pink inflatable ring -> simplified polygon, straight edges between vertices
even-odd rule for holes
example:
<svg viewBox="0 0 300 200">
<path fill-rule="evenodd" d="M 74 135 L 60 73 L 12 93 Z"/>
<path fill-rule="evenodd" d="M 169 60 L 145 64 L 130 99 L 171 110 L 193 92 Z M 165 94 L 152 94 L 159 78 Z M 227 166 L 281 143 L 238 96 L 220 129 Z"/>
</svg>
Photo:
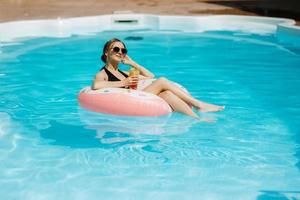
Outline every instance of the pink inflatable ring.
<svg viewBox="0 0 300 200">
<path fill-rule="evenodd" d="M 140 116 L 157 116 L 169 114 L 172 110 L 168 103 L 158 96 L 153 94 L 141 91 L 118 88 L 106 88 L 97 90 L 93 90 L 89 87 L 84 87 L 80 92 L 78 97 L 79 103 L 82 107 L 95 112 L 99 112 L 109 114 L 119 115 Z"/>
</svg>

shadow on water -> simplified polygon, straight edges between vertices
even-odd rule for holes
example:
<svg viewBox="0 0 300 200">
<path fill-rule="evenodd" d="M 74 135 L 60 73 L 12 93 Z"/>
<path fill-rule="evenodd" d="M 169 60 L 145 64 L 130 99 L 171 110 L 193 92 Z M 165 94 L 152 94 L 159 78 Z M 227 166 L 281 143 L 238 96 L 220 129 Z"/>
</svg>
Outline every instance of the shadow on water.
<svg viewBox="0 0 300 200">
<path fill-rule="evenodd" d="M 158 140 L 139 140 L 129 134 L 124 133 L 112 132 L 108 131 L 101 134 L 101 137 L 97 132 L 97 130 L 78 125 L 72 125 L 60 123 L 55 121 L 50 121 L 50 127 L 46 129 L 40 130 L 40 133 L 42 138 L 50 140 L 50 144 L 54 145 L 71 147 L 72 148 L 114 148 L 135 143 L 146 144 L 155 142 Z"/>
<path fill-rule="evenodd" d="M 157 117 L 136 117 L 114 116 L 95 113 L 83 110 L 79 110 L 79 116 L 83 125 L 64 123 L 56 121 L 50 121 L 50 125 L 48 128 L 40 130 L 41 136 L 42 138 L 49 139 L 51 145 L 67 146 L 73 148 L 115 148 L 126 145 L 138 144 L 144 146 L 159 142 L 161 138 L 161 135 L 167 136 L 168 135 L 182 134 L 188 132 L 190 128 L 195 122 L 195 120 L 189 117 L 177 116 L 176 115 Z"/>
<path fill-rule="evenodd" d="M 127 37 L 123 40 L 127 40 L 138 41 L 143 40 L 143 37 L 139 36 L 129 36 Z"/>
<path fill-rule="evenodd" d="M 295 200 L 299 199 L 300 195 L 300 191 L 275 191 L 267 190 L 263 190 L 259 192 L 263 193 L 259 195 L 256 199 L 257 200 L 292 200 L 290 199 Z"/>
<path fill-rule="evenodd" d="M 127 133 L 133 135 L 152 135 L 150 136 L 159 135 L 173 135 L 180 134 L 188 132 L 192 125 L 197 123 L 197 121 L 191 117 L 187 117 L 177 113 L 166 116 L 152 117 L 139 117 L 119 116 L 96 113 L 81 109 L 79 109 L 78 114 L 82 123 L 87 127 L 91 129 L 97 130 L 98 134 L 99 135 L 108 131 L 115 132 Z"/>
</svg>

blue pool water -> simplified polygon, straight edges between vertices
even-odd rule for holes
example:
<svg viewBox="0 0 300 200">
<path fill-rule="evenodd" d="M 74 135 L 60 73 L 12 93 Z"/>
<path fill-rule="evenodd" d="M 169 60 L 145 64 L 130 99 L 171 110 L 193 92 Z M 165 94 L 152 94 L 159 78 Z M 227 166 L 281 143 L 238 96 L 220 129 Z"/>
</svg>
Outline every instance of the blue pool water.
<svg viewBox="0 0 300 200">
<path fill-rule="evenodd" d="M 300 193 L 300 50 L 299 45 L 280 44 L 275 35 L 256 35 L 238 32 L 215 32 L 193 33 L 137 31 L 127 32 L 106 32 L 88 36 L 75 36 L 68 38 L 38 38 L 2 45 L 0 57 L 0 199 L 65 199 L 207 199 L 211 200 L 248 199 L 266 200 L 271 199 L 300 199 Z M 90 84 L 95 74 L 102 65 L 99 59 L 104 42 L 113 37 L 117 37 L 125 41 L 131 57 L 152 71 L 157 77 L 164 76 L 183 85 L 198 99 L 226 106 L 225 112 L 206 114 L 200 116 L 216 119 L 216 123 L 200 123 L 188 117 L 177 113 L 167 116 L 149 118 L 145 117 L 123 117 L 98 114 L 83 110 L 78 106 L 77 95 L 80 89 Z M 140 37 L 136 41 L 128 36 Z"/>
</svg>

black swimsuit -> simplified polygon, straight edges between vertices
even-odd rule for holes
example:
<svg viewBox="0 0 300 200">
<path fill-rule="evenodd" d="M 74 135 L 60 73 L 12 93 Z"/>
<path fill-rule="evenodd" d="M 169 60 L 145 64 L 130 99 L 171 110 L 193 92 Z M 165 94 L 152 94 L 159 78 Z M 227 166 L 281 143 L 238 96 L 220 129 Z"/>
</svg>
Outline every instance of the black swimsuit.
<svg viewBox="0 0 300 200">
<path fill-rule="evenodd" d="M 100 71 L 102 71 L 104 68 L 104 70 L 106 73 L 108 77 L 108 81 L 122 81 L 119 79 L 114 75 L 104 66 Z M 120 70 L 118 68 L 118 70 L 126 79 L 128 76 L 128 75 Z"/>
<path fill-rule="evenodd" d="M 105 67 L 102 67 L 100 71 L 104 70 L 106 73 L 108 77 L 108 81 L 122 81 L 119 79 L 114 75 L 104 66 Z M 120 70 L 118 69 L 118 70 L 126 79 L 128 76 L 128 75 Z M 120 88 L 124 88 L 126 87 L 122 87 Z"/>
</svg>

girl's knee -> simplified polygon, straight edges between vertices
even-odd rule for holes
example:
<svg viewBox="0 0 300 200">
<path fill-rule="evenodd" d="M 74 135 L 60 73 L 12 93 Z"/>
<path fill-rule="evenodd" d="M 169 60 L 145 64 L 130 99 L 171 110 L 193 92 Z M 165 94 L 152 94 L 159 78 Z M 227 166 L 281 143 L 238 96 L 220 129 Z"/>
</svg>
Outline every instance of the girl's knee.
<svg viewBox="0 0 300 200">
<path fill-rule="evenodd" d="M 167 78 L 163 77 L 161 77 L 157 79 L 157 81 L 162 82 L 167 82 L 168 81 Z"/>
<path fill-rule="evenodd" d="M 168 79 L 164 77 L 161 77 L 156 80 L 160 83 L 159 84 L 166 86 L 164 87 L 167 87 L 169 86 L 169 80 Z"/>
</svg>

